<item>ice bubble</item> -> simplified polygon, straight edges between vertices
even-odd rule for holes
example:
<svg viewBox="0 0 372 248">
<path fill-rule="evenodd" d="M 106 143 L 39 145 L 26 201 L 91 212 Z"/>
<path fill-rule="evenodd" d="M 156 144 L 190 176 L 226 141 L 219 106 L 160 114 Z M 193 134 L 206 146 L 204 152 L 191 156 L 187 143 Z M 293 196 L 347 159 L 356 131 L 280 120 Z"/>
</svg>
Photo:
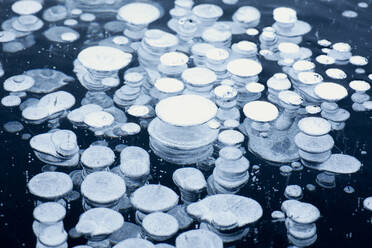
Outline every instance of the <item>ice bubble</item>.
<svg viewBox="0 0 372 248">
<path fill-rule="evenodd" d="M 12 27 L 18 31 L 25 32 L 31 32 L 36 31 L 42 28 L 44 24 L 43 21 L 36 16 L 32 15 L 23 15 L 18 17 L 13 21 L 12 26 Z"/>
<path fill-rule="evenodd" d="M 20 92 L 25 91 L 29 89 L 33 86 L 35 82 L 33 78 L 29 76 L 25 75 L 15 75 L 5 80 L 3 86 L 6 91 L 15 92 Z"/>
<path fill-rule="evenodd" d="M 145 216 L 142 222 L 142 226 L 146 236 L 150 239 L 158 241 L 162 241 L 166 240 L 170 238 L 178 232 L 179 226 L 177 219 L 175 218 L 171 215 L 165 213 L 159 212 L 149 213 L 146 217 Z"/>
<path fill-rule="evenodd" d="M 80 36 L 80 34 L 74 30 L 68 27 L 62 26 L 54 26 L 50 28 L 43 33 L 46 37 L 48 40 L 56 42 L 62 42 L 60 43 L 67 42 L 71 42 L 77 40 Z"/>
<path fill-rule="evenodd" d="M 284 194 L 287 199 L 298 199 L 302 198 L 302 188 L 298 185 L 287 185 L 285 189 L 285 190 Z"/>
<path fill-rule="evenodd" d="M 43 14 L 43 18 L 45 21 L 52 22 L 56 22 L 62 20 L 66 18 L 68 13 L 67 14 L 67 9 L 65 6 L 61 5 L 56 5 L 54 6 L 53 6 L 44 10 Z"/>
<path fill-rule="evenodd" d="M 34 93 L 49 93 L 54 91 L 60 88 L 73 81 L 75 79 L 59 71 L 51 69 L 34 69 L 25 72 L 25 75 L 32 77 L 34 79 L 35 83 L 28 91 Z"/>
<path fill-rule="evenodd" d="M 346 10 L 342 12 L 342 16 L 348 18 L 356 18 L 358 15 L 358 13 L 352 10 Z"/>
<path fill-rule="evenodd" d="M 81 185 L 81 192 L 84 197 L 94 206 L 99 206 L 105 204 L 115 204 L 125 194 L 126 190 L 125 182 L 122 178 L 115 174 L 110 172 L 104 171 L 100 171 L 98 172 L 94 172 L 86 176 L 84 180 Z"/>
<path fill-rule="evenodd" d="M 138 189 L 132 194 L 131 198 L 131 202 L 135 208 L 144 213 L 149 213 L 159 211 L 166 211 L 171 209 L 177 205 L 179 196 L 172 190 L 166 186 L 153 184 L 148 184 Z"/>
<path fill-rule="evenodd" d="M 350 63 L 357 66 L 366 66 L 368 63 L 368 59 L 365 57 L 357 55 L 350 57 L 349 60 Z"/>
<path fill-rule="evenodd" d="M 71 111 L 67 116 L 67 117 L 72 123 L 77 124 L 83 124 L 86 115 L 87 115 L 90 113 L 100 111 L 102 110 L 102 107 L 98 105 L 94 104 L 88 104 L 80 107 Z"/>
<path fill-rule="evenodd" d="M 118 212 L 107 208 L 94 208 L 85 212 L 81 215 L 77 224 L 76 223 L 76 228 L 77 232 L 87 235 L 91 237 L 108 235 L 118 230 L 122 227 L 124 223 L 124 219 L 122 215 Z"/>
<path fill-rule="evenodd" d="M 64 196 L 72 190 L 73 186 L 72 181 L 68 175 L 64 173 L 60 172 L 44 172 L 38 174 L 31 178 L 27 186 L 30 191 L 30 193 L 38 197 L 48 200 L 53 200 L 58 199 Z"/>
<path fill-rule="evenodd" d="M 368 210 L 371 211 L 372 211 L 372 197 L 368 197 L 364 199 L 363 203 L 363 207 Z"/>
<path fill-rule="evenodd" d="M 41 244 L 45 245 L 47 247 L 60 247 L 64 247 L 67 245 L 66 243 L 68 235 L 66 231 L 62 228 L 58 226 L 54 225 L 47 227 L 40 233 L 40 234 L 38 238 Z"/>
<path fill-rule="evenodd" d="M 347 75 L 343 70 L 336 68 L 330 68 L 328 69 L 327 69 L 325 73 L 326 73 L 327 76 L 333 79 L 344 79 L 348 76 Z"/>
<path fill-rule="evenodd" d="M 330 65 L 335 63 L 335 59 L 327 55 L 320 55 L 316 57 L 315 60 L 320 64 L 326 65 Z"/>
<path fill-rule="evenodd" d="M 1 99 L 1 104 L 6 107 L 12 107 L 19 106 L 21 103 L 21 98 L 19 96 L 13 95 L 9 95 L 4 97 Z"/>
<path fill-rule="evenodd" d="M 120 242 L 112 248 L 139 248 L 137 247 L 146 248 L 155 248 L 155 246 L 149 241 L 144 239 L 136 238 L 130 238 Z"/>
<path fill-rule="evenodd" d="M 21 122 L 15 121 L 8 121 L 10 122 L 6 122 L 3 126 L 4 130 L 7 132 L 12 133 L 16 133 L 22 131 L 24 127 Z"/>
<path fill-rule="evenodd" d="M 42 9 L 42 6 L 40 2 L 39 1 L 27 0 L 23 0 L 21 1 L 16 1 L 11 7 L 13 12 L 19 15 L 29 15 L 34 14 L 38 12 Z"/>
<path fill-rule="evenodd" d="M 84 123 L 89 126 L 95 128 L 99 128 L 106 127 L 112 125 L 114 121 L 114 117 L 109 113 L 104 111 L 95 111 L 97 112 L 92 112 L 86 115 L 84 119 Z"/>
<path fill-rule="evenodd" d="M 212 248 L 223 248 L 223 243 L 220 237 L 214 233 L 210 231 L 201 229 L 195 229 L 197 230 L 193 230 L 187 231 L 179 235 L 176 239 L 176 247 L 179 248 Z"/>
</svg>

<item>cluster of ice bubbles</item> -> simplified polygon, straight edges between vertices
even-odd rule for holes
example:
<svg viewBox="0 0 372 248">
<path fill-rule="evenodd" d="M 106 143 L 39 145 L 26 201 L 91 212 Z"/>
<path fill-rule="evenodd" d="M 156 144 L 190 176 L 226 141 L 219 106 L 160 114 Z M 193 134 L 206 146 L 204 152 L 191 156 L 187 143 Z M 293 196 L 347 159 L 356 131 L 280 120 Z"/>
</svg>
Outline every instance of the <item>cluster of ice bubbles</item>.
<svg viewBox="0 0 372 248">
<path fill-rule="evenodd" d="M 47 122 L 50 128 L 49 132 L 36 135 L 30 139 L 30 145 L 38 159 L 48 165 L 28 182 L 28 189 L 37 202 L 34 212 L 33 230 L 37 238 L 37 247 L 67 247 L 67 238 L 86 237 L 88 244 L 76 247 L 107 247 L 122 248 L 137 247 L 218 248 L 246 237 L 251 228 L 263 216 L 263 209 L 257 201 L 238 192 L 249 182 L 250 163 L 245 155 L 248 151 L 271 164 L 280 164 L 280 173 L 287 175 L 304 167 L 320 171 L 316 181 L 321 187 L 334 188 L 336 175 L 356 173 L 362 165 L 357 159 L 349 155 L 331 153 L 336 142 L 330 134 L 342 130 L 351 114 L 336 103 L 348 96 L 348 89 L 342 84 L 348 75 L 336 66 L 350 63 L 358 67 L 362 73 L 368 62 L 367 58 L 353 54 L 350 44 L 341 42 L 333 44 L 325 39 L 317 41 L 324 53 L 314 58 L 310 49 L 301 45 L 302 39 L 312 29 L 309 24 L 298 19 L 295 9 L 280 7 L 273 10 L 274 25 L 257 30 L 262 13 L 252 6 L 240 6 L 233 15 L 231 21 L 218 21 L 224 10 L 216 4 L 201 4 L 194 6 L 193 0 L 176 0 L 167 26 L 173 33 L 158 29 L 148 29 L 149 24 L 159 19 L 163 14 L 162 6 L 146 1 L 124 3 L 120 0 L 103 1 L 67 0 L 65 5 L 58 5 L 45 9 L 40 18 L 36 14 L 43 9 L 43 1 L 23 0 L 12 4 L 12 11 L 18 15 L 3 22 L 0 37 L 4 52 L 12 53 L 31 47 L 35 42 L 33 34 L 45 26 L 44 35 L 51 43 L 52 51 L 65 57 L 71 49 L 80 51 L 73 63 L 78 82 L 88 91 L 78 107 L 73 93 L 59 89 L 73 82 L 75 78 L 53 69 L 33 69 L 3 80 L 3 87 L 10 94 L 2 98 L 1 104 L 16 111 L 18 106 L 24 123 L 38 125 Z M 281 209 L 272 213 L 273 218 L 285 221 L 289 242 L 299 247 L 311 246 L 317 238 L 315 221 L 321 216 L 319 210 L 310 203 L 301 202 L 303 191 L 300 185 L 287 185 L 284 194 L 287 200 L 282 203 Z M 150 148 L 155 155 L 172 164 L 193 166 L 176 169 L 173 175 L 173 181 L 181 196 L 169 187 L 158 184 L 149 184 L 151 166 L 149 153 L 141 147 L 124 145 L 116 147 L 120 152 L 119 162 L 104 137 L 125 139 L 139 134 L 143 128 L 148 130 Z M 355 79 L 349 83 L 354 112 L 372 110 L 372 102 L 367 92 L 371 87 L 367 81 Z M 79 139 L 72 130 L 58 129 L 61 120 L 66 117 L 75 128 L 90 130 L 102 140 L 83 150 L 78 146 Z M 69 233 L 64 230 L 63 220 L 66 214 L 66 201 L 81 199 L 84 212 Z M 259 82 L 259 75 L 263 69 L 260 60 L 277 61 L 280 70 L 264 83 Z M 12 133 L 20 132 L 24 125 L 18 121 L 10 121 L 3 126 L 5 130 Z M 244 39 L 232 44 L 233 35 L 259 35 L 259 44 Z M 315 71 L 316 63 L 323 65 L 335 65 L 324 72 L 333 82 L 324 82 L 321 73 Z M 94 20 L 115 13 L 102 27 Z M 84 47 L 79 47 L 82 30 L 87 31 Z M 372 211 L 372 198 L 366 198 L 363 206 Z M 130 210 L 135 210 L 135 220 L 124 220 Z M 117 72 L 127 67 L 122 81 Z M 138 57 L 139 66 L 135 67 L 131 64 L 134 57 Z M 239 1 L 223 0 L 225 4 L 235 4 Z M 343 12 L 344 16 L 353 17 L 351 12 Z M 116 88 L 114 95 L 105 92 Z M 248 140 L 247 151 L 243 140 Z M 309 191 L 315 186 L 307 185 Z M 252 170 L 260 169 L 256 164 Z"/>
</svg>

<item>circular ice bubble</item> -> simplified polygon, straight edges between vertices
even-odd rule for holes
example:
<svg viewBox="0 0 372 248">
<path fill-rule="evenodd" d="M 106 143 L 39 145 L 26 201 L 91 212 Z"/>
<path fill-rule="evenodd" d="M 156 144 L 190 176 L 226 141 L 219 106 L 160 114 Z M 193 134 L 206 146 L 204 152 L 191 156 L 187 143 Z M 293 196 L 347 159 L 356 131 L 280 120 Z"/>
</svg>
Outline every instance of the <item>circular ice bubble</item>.
<svg viewBox="0 0 372 248">
<path fill-rule="evenodd" d="M 109 32 L 114 33 L 120 33 L 124 32 L 126 25 L 123 21 L 114 20 L 112 21 L 106 22 L 104 26 L 104 29 Z"/>
<path fill-rule="evenodd" d="M 305 71 L 309 71 L 314 69 L 315 68 L 315 64 L 313 62 L 306 60 L 300 60 L 296 62 L 292 65 L 292 67 L 293 69 L 298 72 Z"/>
<path fill-rule="evenodd" d="M 298 74 L 298 78 L 301 83 L 308 85 L 312 85 L 317 84 L 323 81 L 323 77 L 319 74 L 315 72 L 301 72 Z"/>
<path fill-rule="evenodd" d="M 163 241 L 168 239 L 174 235 L 178 232 L 179 226 L 177 219 L 174 217 L 172 215 L 160 212 L 155 212 L 147 215 L 146 215 L 142 221 L 142 226 L 147 236 L 151 239 L 153 239 L 157 241 Z"/>
<path fill-rule="evenodd" d="M 184 190 L 194 192 L 200 192 L 204 189 L 206 188 L 206 181 L 203 174 L 202 175 L 201 171 L 195 168 L 189 167 L 185 167 L 187 168 L 182 168 L 178 169 L 174 172 L 172 177 L 173 181 L 176 185 Z"/>
<path fill-rule="evenodd" d="M 204 19 L 216 19 L 216 20 L 223 15 L 223 11 L 222 8 L 217 5 L 213 4 L 200 4 L 193 7 L 192 12 L 193 14 L 199 18 Z"/>
<path fill-rule="evenodd" d="M 302 119 L 298 122 L 298 126 L 301 131 L 308 135 L 313 136 L 321 136 L 326 134 L 330 132 L 331 130 L 331 125 L 326 119 L 319 117 L 306 117 Z"/>
<path fill-rule="evenodd" d="M 33 86 L 35 82 L 33 78 L 29 76 L 25 75 L 15 75 L 5 80 L 3 86 L 6 91 L 14 92 L 18 92 L 25 91 L 32 87 Z"/>
<path fill-rule="evenodd" d="M 283 56 L 285 58 L 298 58 L 299 56 L 300 48 L 297 44 L 289 42 L 281 42 L 278 46 L 278 48 L 280 52 Z"/>
<path fill-rule="evenodd" d="M 273 10 L 273 17 L 276 22 L 279 22 L 285 24 L 294 24 L 297 20 L 297 12 L 293 9 L 285 7 L 278 7 Z"/>
<path fill-rule="evenodd" d="M 48 117 L 49 113 L 49 112 L 48 108 L 40 106 L 28 106 L 30 107 L 26 107 L 22 112 L 22 117 L 30 121 L 36 121 L 41 120 Z"/>
<path fill-rule="evenodd" d="M 351 46 L 347 43 L 343 42 L 339 42 L 334 44 L 333 43 L 332 48 L 335 50 L 339 52 L 350 52 L 351 50 Z"/>
<path fill-rule="evenodd" d="M 301 96 L 297 93 L 295 91 L 285 90 L 280 92 L 279 91 L 278 97 L 282 103 L 288 104 L 289 105 L 298 106 L 302 104 L 303 100 Z"/>
<path fill-rule="evenodd" d="M 255 82 L 249 82 L 251 83 L 247 83 L 245 87 L 248 92 L 253 93 L 261 93 L 265 88 L 265 86 L 263 84 Z"/>
<path fill-rule="evenodd" d="M 227 65 L 227 70 L 232 74 L 241 77 L 250 77 L 258 75 L 262 70 L 262 68 L 261 64 L 253 60 L 242 58 L 244 59 L 237 59 L 230 61 Z"/>
<path fill-rule="evenodd" d="M 358 15 L 358 13 L 352 10 L 346 10 L 342 12 L 342 16 L 348 18 L 356 18 Z"/>
<path fill-rule="evenodd" d="M 358 5 L 358 7 L 363 8 L 368 8 L 369 4 L 368 6 L 368 3 L 364 2 L 359 2 Z"/>
<path fill-rule="evenodd" d="M 127 37 L 123 36 L 115 36 L 112 40 L 113 43 L 117 45 L 121 45 L 121 46 L 125 45 L 129 43 L 129 39 Z"/>
<path fill-rule="evenodd" d="M 366 66 L 368 63 L 368 59 L 365 57 L 356 55 L 351 57 L 350 56 L 349 61 L 350 63 L 357 66 Z"/>
<path fill-rule="evenodd" d="M 267 87 L 276 91 L 280 91 L 287 90 L 291 88 L 291 82 L 288 78 L 288 76 L 284 73 L 275 73 L 274 75 L 267 80 Z"/>
<path fill-rule="evenodd" d="M 328 47 L 332 45 L 332 44 L 329 40 L 323 39 L 317 41 L 318 45 L 322 46 L 323 47 Z"/>
<path fill-rule="evenodd" d="M 119 85 L 120 84 L 120 80 L 118 78 L 112 77 L 107 77 L 101 80 L 102 85 L 110 87 L 115 87 Z"/>
<path fill-rule="evenodd" d="M 14 32 L 8 31 L 0 31 L 0 43 L 6 43 L 12 41 L 16 39 L 16 34 L 15 36 Z"/>
<path fill-rule="evenodd" d="M 269 122 L 274 120 L 278 117 L 279 113 L 279 112 L 276 106 L 271 103 L 264 101 L 253 101 L 244 105 L 243 111 L 246 117 L 254 121 L 261 122 Z"/>
<path fill-rule="evenodd" d="M 234 13 L 232 17 L 233 21 L 238 23 L 242 25 L 246 28 L 252 28 L 258 25 L 259 21 L 260 21 L 261 15 L 260 11 L 256 8 L 251 6 L 243 6 L 239 8 L 238 8 L 236 12 Z"/>
<path fill-rule="evenodd" d="M 223 63 L 227 58 L 228 60 L 229 54 L 228 50 L 220 48 L 214 48 L 212 49 L 211 49 L 206 52 L 206 56 L 209 62 L 212 63 L 217 63 L 222 61 Z"/>
<path fill-rule="evenodd" d="M 108 235 L 118 230 L 122 227 L 124 223 L 124 219 L 122 215 L 118 212 L 108 208 L 92 208 L 85 212 L 81 215 L 77 224 L 76 227 L 77 232 L 87 235 L 89 237 L 93 237 L 102 235 Z"/>
<path fill-rule="evenodd" d="M 172 125 L 179 126 L 191 126 L 200 125 L 206 122 L 215 117 L 217 111 L 217 107 L 213 102 L 208 99 L 201 96 L 195 95 L 181 95 L 167 98 L 160 101 L 156 106 L 155 110 L 158 117 L 162 120 Z"/>
<path fill-rule="evenodd" d="M 240 124 L 239 121 L 238 121 L 234 119 L 228 119 L 223 122 L 223 127 L 229 129 L 231 129 L 238 128 Z"/>
<path fill-rule="evenodd" d="M 144 105 L 131 105 L 127 111 L 128 114 L 135 117 L 143 117 L 147 116 L 150 112 L 150 110 L 148 106 Z"/>
<path fill-rule="evenodd" d="M 254 28 L 250 28 L 246 30 L 246 34 L 250 36 L 255 36 L 259 34 L 259 31 L 256 29 Z"/>
<path fill-rule="evenodd" d="M 356 191 L 355 190 L 352 186 L 349 185 L 344 187 L 344 192 L 348 194 L 352 194 Z"/>
<path fill-rule="evenodd" d="M 318 106 L 312 105 L 308 105 L 310 106 L 306 106 L 305 109 L 307 113 L 312 114 L 317 114 L 321 112 L 321 108 Z"/>
<path fill-rule="evenodd" d="M 104 168 L 109 166 L 114 163 L 115 159 L 115 155 L 114 153 L 109 147 L 97 145 L 96 145 L 88 147 L 82 154 L 80 160 L 83 165 L 89 168 Z"/>
<path fill-rule="evenodd" d="M 126 176 L 130 178 L 139 178 L 147 175 L 150 174 L 150 159 L 149 155 L 146 150 L 143 149 L 139 147 L 133 146 L 128 146 L 121 151 L 120 156 L 120 171 Z"/>
<path fill-rule="evenodd" d="M 78 38 L 79 40 L 80 35 L 78 33 L 74 32 L 65 32 L 60 35 L 62 36 L 60 36 L 63 41 L 68 42 L 72 42 L 77 40 Z"/>
<path fill-rule="evenodd" d="M 287 185 L 285 189 L 284 194 L 288 199 L 298 199 L 302 197 L 302 188 L 298 185 Z"/>
<path fill-rule="evenodd" d="M 277 211 L 273 211 L 271 214 L 271 217 L 274 219 L 283 219 L 285 218 L 285 214 L 281 211 L 275 210 Z"/>
<path fill-rule="evenodd" d="M 320 55 L 316 57 L 315 60 L 320 64 L 326 65 L 330 65 L 335 63 L 335 59 L 327 55 Z"/>
<path fill-rule="evenodd" d="M 96 18 L 96 16 L 94 14 L 90 13 L 84 13 L 79 16 L 80 20 L 84 21 L 85 22 L 93 22 Z"/>
<path fill-rule="evenodd" d="M 132 59 L 132 55 L 124 52 L 119 49 L 111 47 L 103 46 L 94 46 L 83 49 L 78 55 L 78 59 L 81 64 L 88 69 L 99 71 L 116 71 L 128 65 Z"/>
<path fill-rule="evenodd" d="M 43 13 L 43 19 L 49 22 L 56 22 L 62 20 L 66 18 L 68 13 L 67 14 L 67 9 L 65 6 L 61 5 L 56 5 L 46 9 Z"/>
<path fill-rule="evenodd" d="M 348 76 L 347 75 L 343 70 L 336 68 L 330 68 L 325 71 L 325 72 L 327 76 L 333 79 L 344 79 Z"/>
<path fill-rule="evenodd" d="M 371 211 L 372 211 L 372 197 L 368 197 L 364 199 L 363 203 L 363 207 L 368 210 Z"/>
<path fill-rule="evenodd" d="M 215 72 L 207 68 L 201 67 L 194 67 L 192 68 L 186 69 L 182 74 L 182 76 L 181 76 L 185 83 L 197 86 L 208 85 L 213 84 L 217 79 Z"/>
<path fill-rule="evenodd" d="M 354 80 L 349 83 L 349 87 L 356 91 L 357 92 L 364 92 L 368 91 L 371 87 L 369 83 L 363 80 Z"/>
<path fill-rule="evenodd" d="M 6 122 L 3 126 L 4 130 L 7 132 L 12 133 L 16 133 L 22 131 L 24 127 L 21 122 L 15 121 L 8 121 L 10 122 Z"/>
<path fill-rule="evenodd" d="M 136 124 L 138 123 L 129 122 L 124 124 L 120 127 L 123 132 L 128 135 L 134 135 L 140 133 L 141 129 L 140 125 Z"/>
<path fill-rule="evenodd" d="M 147 25 L 152 22 L 156 20 L 160 17 L 161 13 L 158 7 L 157 7 L 149 2 L 150 3 L 144 2 L 132 2 L 134 3 L 129 3 L 121 7 L 118 11 L 118 18 L 130 24 L 139 25 Z"/>
<path fill-rule="evenodd" d="M 313 223 L 320 217 L 320 213 L 318 209 L 313 205 L 309 203 L 306 203 L 295 200 L 287 200 L 282 203 L 282 211 L 284 211 L 289 218 L 296 222 L 300 224 L 308 224 Z"/>
<path fill-rule="evenodd" d="M 60 221 L 64 218 L 66 214 L 66 210 L 65 207 L 60 204 L 56 202 L 48 202 L 38 205 L 33 211 L 33 217 L 39 222 L 48 224 L 49 223 L 55 223 Z"/>
<path fill-rule="evenodd" d="M 217 86 L 213 91 L 214 94 L 218 100 L 226 101 L 230 101 L 236 97 L 238 93 L 238 91 L 234 88 L 230 86 L 226 85 L 219 85 L 221 86 Z"/>
<path fill-rule="evenodd" d="M 63 26 L 54 26 L 50 28 L 43 33 L 46 38 L 51 41 L 56 42 L 71 42 L 77 40 L 80 36 L 80 34 L 76 31 L 71 28 Z"/>
<path fill-rule="evenodd" d="M 282 166 L 281 165 L 279 169 L 281 174 L 285 176 L 286 176 L 292 173 L 293 170 L 291 166 L 285 165 Z"/>
<path fill-rule="evenodd" d="M 191 51 L 193 55 L 202 56 L 206 56 L 207 51 L 211 49 L 216 48 L 214 46 L 208 43 L 196 43 L 191 47 Z"/>
<path fill-rule="evenodd" d="M 42 9 L 42 6 L 40 2 L 39 1 L 27 0 L 23 0 L 21 1 L 16 1 L 11 7 L 13 12 L 19 15 L 30 15 L 34 14 L 38 12 Z"/>
<path fill-rule="evenodd" d="M 51 225 L 42 230 L 38 238 L 41 244 L 45 245 L 47 247 L 57 247 L 63 245 L 67 240 L 68 235 L 66 231 L 59 226 L 57 225 Z"/>
<path fill-rule="evenodd" d="M 111 203 L 117 201 L 125 194 L 126 190 L 126 186 L 124 180 L 119 176 L 113 173 L 105 171 L 100 171 L 98 172 L 94 172 L 86 176 L 84 180 L 81 185 L 81 192 L 84 197 L 91 201 L 95 203 L 104 204 Z"/>
<path fill-rule="evenodd" d="M 184 232 L 177 237 L 176 240 L 176 247 L 179 248 L 195 248 L 203 244 L 202 247 L 205 248 L 223 248 L 223 243 L 221 239 L 218 235 L 213 232 L 207 230 L 201 229 L 195 229 L 197 230 L 192 230 Z"/>
<path fill-rule="evenodd" d="M 70 27 L 75 26 L 78 24 L 78 21 L 74 19 L 67 19 L 64 21 L 64 25 L 68 26 L 72 26 Z"/>
<path fill-rule="evenodd" d="M 84 119 L 84 123 L 89 126 L 95 128 L 100 128 L 104 127 L 109 126 L 114 123 L 114 118 L 110 113 L 103 111 L 95 111 L 97 112 L 92 112 L 86 115 Z"/>
<path fill-rule="evenodd" d="M 220 132 L 218 136 L 218 141 L 227 146 L 234 146 L 239 144 L 243 142 L 244 140 L 244 136 L 241 132 L 234 130 L 225 130 L 221 132 Z"/>
<path fill-rule="evenodd" d="M 81 9 L 75 8 L 70 11 L 71 15 L 76 16 L 78 16 L 82 14 L 83 12 Z"/>
<path fill-rule="evenodd" d="M 30 180 L 27 186 L 30 191 L 30 193 L 38 197 L 45 199 L 52 200 L 57 199 L 62 197 L 72 190 L 73 186 L 72 180 L 67 174 L 60 172 L 44 172 L 36 175 Z"/>
<path fill-rule="evenodd" d="M 182 92 L 184 88 L 184 84 L 183 82 L 179 80 L 174 78 L 163 77 L 158 79 L 157 79 L 154 85 L 157 90 L 164 93 L 178 93 Z"/>
<path fill-rule="evenodd" d="M 160 61 L 163 65 L 172 66 L 179 66 L 187 64 L 188 60 L 188 56 L 183 53 L 179 52 L 169 52 L 164 54 L 160 57 Z"/>
<path fill-rule="evenodd" d="M 138 247 L 145 248 L 155 248 L 155 246 L 149 241 L 144 239 L 138 238 L 130 238 L 120 242 L 113 247 L 114 248 L 140 248 Z"/>
<path fill-rule="evenodd" d="M 131 202 L 134 207 L 140 211 L 145 213 L 149 213 L 159 211 L 166 211 L 171 209 L 177 205 L 179 198 L 177 194 L 172 190 L 166 186 L 153 184 L 149 184 L 144 186 L 143 186 L 138 189 L 132 194 L 131 198 Z"/>
<path fill-rule="evenodd" d="M 344 98 L 348 95 L 346 88 L 339 84 L 334 83 L 330 82 L 324 82 L 319 84 L 315 87 L 314 92 L 317 96 L 324 100 L 329 101 L 338 101 Z"/>
<path fill-rule="evenodd" d="M 40 20 L 37 16 L 31 15 L 22 15 L 15 19 L 15 20 L 12 24 L 12 26 L 15 30 L 23 32 L 29 32 L 36 31 L 42 28 L 43 24 L 42 20 Z"/>
<path fill-rule="evenodd" d="M 1 99 L 1 104 L 6 107 L 12 107 L 19 106 L 21 103 L 21 98 L 19 96 L 13 95 L 9 95 L 4 97 Z"/>
</svg>

